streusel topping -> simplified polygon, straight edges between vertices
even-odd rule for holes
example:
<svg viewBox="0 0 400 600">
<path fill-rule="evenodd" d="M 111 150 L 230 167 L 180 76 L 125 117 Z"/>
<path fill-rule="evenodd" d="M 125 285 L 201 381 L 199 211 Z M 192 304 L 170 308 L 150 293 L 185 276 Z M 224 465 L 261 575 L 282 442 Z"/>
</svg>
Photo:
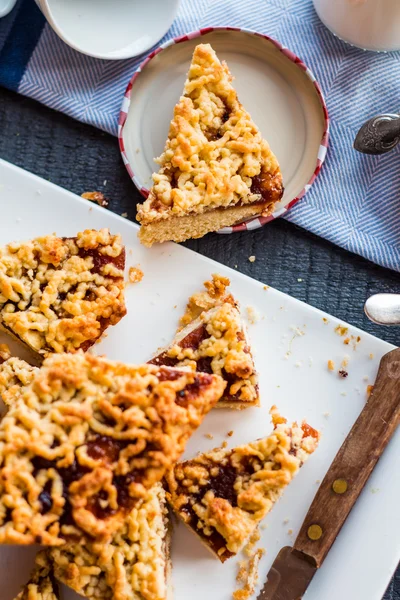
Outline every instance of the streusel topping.
<svg viewBox="0 0 400 600">
<path fill-rule="evenodd" d="M 49 553 L 53 566 L 55 577 L 89 600 L 167 600 L 167 582 L 169 567 L 169 557 L 167 519 L 167 510 L 165 504 L 165 493 L 160 483 L 155 485 L 149 492 L 147 497 L 128 514 L 121 529 L 115 535 L 110 544 L 92 543 L 83 545 L 69 543 L 61 547 L 51 549 Z"/>
<path fill-rule="evenodd" d="M 85 230 L 73 238 L 59 238 L 53 234 L 27 242 L 14 242 L 0 249 L 0 325 L 25 343 L 38 354 L 45 355 L 54 352 L 75 352 L 79 349 L 87 350 L 101 335 L 108 326 L 116 324 L 126 313 L 124 298 L 124 280 L 125 250 L 119 235 L 111 235 L 107 229 L 100 230 Z"/>
<path fill-rule="evenodd" d="M 117 531 L 137 500 L 146 496 L 147 490 L 159 481 L 180 456 L 189 437 L 222 394 L 225 383 L 216 376 L 150 365 L 130 366 L 81 353 L 53 355 L 45 360 L 41 369 L 27 374 L 28 384 L 20 388 L 16 385 L 6 414 L 0 423 L 0 543 L 60 545 L 67 540 L 78 540 L 87 535 L 106 542 Z M 7 362 L 0 366 L 0 372 L 7 372 Z"/>
<path fill-rule="evenodd" d="M 164 364 L 181 368 L 187 366 L 198 371 L 216 374 L 223 377 L 227 384 L 222 401 L 250 403 L 258 402 L 258 379 L 239 310 L 235 305 L 226 302 L 213 309 L 201 313 L 200 317 L 180 332 L 172 346 L 151 361 L 154 364 Z"/>
<path fill-rule="evenodd" d="M 319 434 L 305 423 L 299 426 L 295 423 L 290 427 L 278 414 L 275 407 L 272 412 L 274 427 L 274 431 L 269 437 L 229 450 L 222 448 L 211 451 L 179 464 L 166 475 L 168 487 L 167 499 L 181 517 L 223 561 L 237 553 L 260 521 L 267 514 L 304 462 L 317 447 Z"/>
<path fill-rule="evenodd" d="M 189 298 L 185 312 L 180 321 L 180 326 L 178 331 L 198 318 L 203 312 L 207 311 L 216 306 L 225 302 L 230 302 L 233 306 L 237 306 L 233 297 L 227 290 L 230 284 L 229 278 L 216 274 L 212 274 L 212 280 L 204 282 L 205 290 L 194 294 Z"/>
<path fill-rule="evenodd" d="M 210 44 L 200 44 L 195 49 L 184 89 L 184 94 L 176 106 L 164 152 L 157 160 L 161 167 L 158 173 L 153 174 L 153 185 L 148 198 L 139 208 L 137 218 L 143 225 L 162 219 L 194 213 L 202 213 L 212 209 L 260 202 L 264 204 L 260 211 L 268 211 L 283 195 L 282 177 L 277 160 L 248 113 L 240 103 L 231 82 L 232 77 L 226 63 L 220 62 Z"/>
</svg>

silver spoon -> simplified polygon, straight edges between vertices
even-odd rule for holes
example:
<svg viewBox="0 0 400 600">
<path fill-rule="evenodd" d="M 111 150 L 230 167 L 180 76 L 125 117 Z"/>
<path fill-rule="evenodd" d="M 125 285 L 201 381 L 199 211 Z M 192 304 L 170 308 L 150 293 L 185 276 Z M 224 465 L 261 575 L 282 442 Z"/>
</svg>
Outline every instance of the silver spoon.
<svg viewBox="0 0 400 600">
<path fill-rule="evenodd" d="M 381 114 L 370 119 L 364 123 L 357 134 L 353 145 L 356 150 L 363 153 L 376 155 L 385 153 L 393 149 L 400 141 L 400 114 Z"/>
<path fill-rule="evenodd" d="M 380 293 L 369 297 L 365 304 L 364 309 L 367 316 L 370 320 L 378 324 L 385 325 L 400 325 L 400 294 Z"/>
</svg>

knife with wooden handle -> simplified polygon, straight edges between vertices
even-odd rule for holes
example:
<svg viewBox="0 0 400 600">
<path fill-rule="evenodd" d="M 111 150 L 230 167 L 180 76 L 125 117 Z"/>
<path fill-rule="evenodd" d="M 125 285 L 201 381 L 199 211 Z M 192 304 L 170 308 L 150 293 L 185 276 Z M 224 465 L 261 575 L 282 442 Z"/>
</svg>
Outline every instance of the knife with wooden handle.
<svg viewBox="0 0 400 600">
<path fill-rule="evenodd" d="M 267 581 L 257 600 L 301 600 L 316 571 L 322 564 L 361 492 L 372 471 L 400 422 L 400 348 L 392 351 L 382 358 L 374 388 L 365 406 L 337 454 L 320 486 L 308 512 L 293 547 L 284 547 L 278 554 L 269 572 Z"/>
</svg>

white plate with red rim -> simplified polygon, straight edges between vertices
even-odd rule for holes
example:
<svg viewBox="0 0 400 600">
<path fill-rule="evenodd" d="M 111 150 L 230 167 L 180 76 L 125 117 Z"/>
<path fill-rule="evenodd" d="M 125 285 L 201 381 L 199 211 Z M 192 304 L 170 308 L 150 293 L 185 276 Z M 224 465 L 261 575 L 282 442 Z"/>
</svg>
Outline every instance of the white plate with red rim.
<svg viewBox="0 0 400 600">
<path fill-rule="evenodd" d="M 283 546 L 292 545 L 311 502 L 331 462 L 365 403 L 367 385 L 374 382 L 381 356 L 392 349 L 391 345 L 349 325 L 347 335 L 361 338 L 359 343 L 346 345 L 335 331 L 339 320 L 177 244 L 154 245 L 150 250 L 139 243 L 136 225 L 47 181 L 0 160 L 0 203 L 1 209 L 0 246 L 12 240 L 25 240 L 52 232 L 65 236 L 74 236 L 79 229 L 108 227 L 113 233 L 120 232 L 127 248 L 127 269 L 139 263 L 144 273 L 142 282 L 126 286 L 127 316 L 114 327 L 110 327 L 95 352 L 130 364 L 148 360 L 157 348 L 165 346 L 171 340 L 188 297 L 201 287 L 202 282 L 217 272 L 230 278 L 232 292 L 239 301 L 245 318 L 247 306 L 253 307 L 256 322 L 247 326 L 260 376 L 261 407 L 242 411 L 212 410 L 188 444 L 185 457 L 192 457 L 199 451 L 206 451 L 226 440 L 230 448 L 262 437 L 271 431 L 269 408 L 274 403 L 289 420 L 304 419 L 323 432 L 319 447 L 289 487 L 263 523 L 259 545 L 267 550 L 259 565 L 259 583 L 261 587 L 277 553 Z M 319 572 L 314 578 L 305 597 L 309 600 L 380 600 L 400 557 L 399 467 L 400 435 L 398 430 L 385 451 Z M 174 527 L 172 541 L 172 579 L 174 600 L 232 600 L 232 592 L 236 587 L 237 559 L 233 558 L 221 565 L 183 524 Z M 22 584 L 27 581 L 36 550 L 30 547 L 0 546 L 0 600 L 13 600 Z M 345 354 L 349 354 L 348 377 L 344 379 L 327 369 L 327 360 L 333 360 L 338 370 Z M 63 600 L 79 600 L 81 596 L 63 588 Z"/>
<path fill-rule="evenodd" d="M 257 228 L 282 215 L 306 193 L 318 175 L 325 158 L 329 135 L 329 120 L 324 98 L 315 77 L 304 63 L 288 49 L 268 36 L 248 30 L 227 27 L 223 28 L 206 28 L 171 40 L 153 51 L 136 70 L 127 88 L 120 113 L 118 135 L 122 158 L 132 180 L 143 196 L 147 197 L 152 181 L 151 175 L 158 168 L 153 159 L 162 153 L 168 133 L 174 107 L 181 95 L 194 48 L 198 43 L 210 43 L 220 59 L 226 61 L 234 77 L 234 84 L 241 102 L 250 113 L 280 162 L 286 192 L 271 216 L 258 218 L 221 230 L 222 234 Z"/>
</svg>

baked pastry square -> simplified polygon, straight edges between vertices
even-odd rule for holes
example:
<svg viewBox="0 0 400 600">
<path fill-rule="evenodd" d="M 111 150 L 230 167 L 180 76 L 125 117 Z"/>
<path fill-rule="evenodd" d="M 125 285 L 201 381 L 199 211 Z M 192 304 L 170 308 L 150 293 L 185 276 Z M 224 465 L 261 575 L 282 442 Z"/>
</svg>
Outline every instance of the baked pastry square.
<svg viewBox="0 0 400 600">
<path fill-rule="evenodd" d="M 137 219 L 141 224 L 139 238 L 144 245 L 149 246 L 156 242 L 171 240 L 178 242 L 191 238 L 199 238 L 207 233 L 237 223 L 254 216 L 271 214 L 283 194 L 282 176 L 277 159 L 248 113 L 240 103 L 232 83 L 232 76 L 225 62 L 221 63 L 210 44 L 200 44 L 195 49 L 182 96 L 175 108 L 164 152 L 156 161 L 160 166 L 159 172 L 153 175 L 153 185 L 145 202 L 138 207 Z"/>
<path fill-rule="evenodd" d="M 13 390 L 8 397 L 8 410 L 0 423 L 0 543 L 57 545 L 90 537 L 106 543 L 120 527 L 138 500 L 146 497 L 147 490 L 157 483 L 179 458 L 187 440 L 222 394 L 225 383 L 217 376 L 150 365 L 130 366 L 81 353 L 53 355 L 45 360 L 41 368 L 25 375 L 30 382 L 23 387 L 13 382 Z M 7 361 L 0 368 L 0 373 L 7 369 Z"/>
<path fill-rule="evenodd" d="M 75 352 L 80 349 L 85 351 L 97 341 L 108 326 L 116 324 L 126 313 L 124 298 L 124 282 L 125 250 L 119 235 L 111 235 L 107 229 L 97 230 L 85 230 L 73 238 L 62 238 L 50 235 L 25 242 L 15 242 L 0 248 L 0 326 L 42 357 L 54 352 Z"/>
<path fill-rule="evenodd" d="M 167 474 L 166 479 L 168 487 L 167 498 L 173 508 L 185 523 L 215 555 L 222 562 L 235 555 L 241 548 L 260 522 L 271 509 L 300 468 L 317 447 L 319 436 L 318 432 L 305 423 L 299 426 L 295 423 L 291 426 L 279 415 L 274 407 L 272 411 L 274 430 L 270 436 L 231 450 L 219 448 L 179 464 Z"/>
<path fill-rule="evenodd" d="M 48 559 L 45 551 L 40 551 L 36 557 L 35 566 L 30 579 L 15 599 L 16 600 L 60 600 L 58 585 L 54 579 Z"/>
<path fill-rule="evenodd" d="M 226 388 L 216 407 L 240 409 L 259 405 L 258 379 L 245 327 L 236 301 L 226 290 L 230 280 L 214 274 L 212 281 L 205 282 L 206 291 L 192 296 L 189 300 L 186 312 L 180 321 L 187 326 L 180 330 L 170 346 L 158 353 L 159 354 L 148 362 L 152 364 L 174 367 L 189 367 L 197 371 L 221 376 L 226 383 Z"/>
<path fill-rule="evenodd" d="M 90 543 L 83 545 L 70 543 L 63 546 L 50 549 L 49 554 L 53 567 L 55 577 L 84 597 L 90 600 L 166 600 L 168 595 L 170 566 L 169 559 L 169 533 L 164 489 L 157 483 L 149 492 L 148 497 L 135 507 L 127 516 L 122 528 L 116 533 L 110 544 Z"/>
</svg>

